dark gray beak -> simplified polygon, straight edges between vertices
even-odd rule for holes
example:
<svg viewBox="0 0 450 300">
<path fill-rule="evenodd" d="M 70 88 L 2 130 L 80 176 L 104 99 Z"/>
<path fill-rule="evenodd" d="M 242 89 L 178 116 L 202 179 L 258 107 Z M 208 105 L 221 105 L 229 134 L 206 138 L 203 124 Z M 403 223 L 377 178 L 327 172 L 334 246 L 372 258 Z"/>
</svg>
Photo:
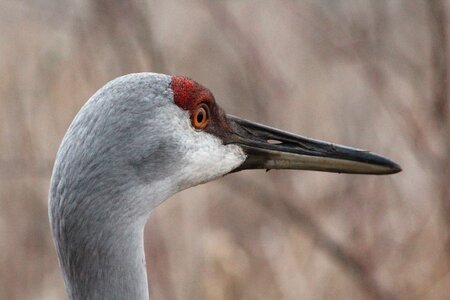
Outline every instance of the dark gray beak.
<svg viewBox="0 0 450 300">
<path fill-rule="evenodd" d="M 344 173 L 367 174 L 375 174 L 379 175 L 396 173 L 401 171 L 401 167 L 397 164 L 389 159 L 377 154 L 362 150 L 312 139 L 290 133 L 253 122 L 241 119 L 235 116 L 227 115 L 228 122 L 231 128 L 232 133 L 223 140 L 227 144 L 238 144 L 243 148 L 247 155 L 245 162 L 233 172 L 248 169 L 292 169 L 311 170 Z"/>
</svg>

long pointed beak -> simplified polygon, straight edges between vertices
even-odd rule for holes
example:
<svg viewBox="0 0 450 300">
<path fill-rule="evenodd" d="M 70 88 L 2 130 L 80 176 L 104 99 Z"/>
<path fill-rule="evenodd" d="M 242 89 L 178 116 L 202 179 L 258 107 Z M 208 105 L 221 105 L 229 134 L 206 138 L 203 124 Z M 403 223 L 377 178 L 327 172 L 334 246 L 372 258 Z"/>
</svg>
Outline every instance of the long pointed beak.
<svg viewBox="0 0 450 300">
<path fill-rule="evenodd" d="M 225 144 L 239 144 L 247 154 L 247 158 L 241 166 L 234 170 L 235 172 L 246 169 L 292 169 L 311 170 L 344 173 L 367 174 L 375 174 L 379 175 L 396 173 L 401 171 L 401 167 L 396 163 L 380 155 L 362 150 L 312 139 L 290 133 L 253 122 L 241 119 L 227 114 L 227 118 L 232 131 L 230 135 L 225 138 Z"/>
</svg>

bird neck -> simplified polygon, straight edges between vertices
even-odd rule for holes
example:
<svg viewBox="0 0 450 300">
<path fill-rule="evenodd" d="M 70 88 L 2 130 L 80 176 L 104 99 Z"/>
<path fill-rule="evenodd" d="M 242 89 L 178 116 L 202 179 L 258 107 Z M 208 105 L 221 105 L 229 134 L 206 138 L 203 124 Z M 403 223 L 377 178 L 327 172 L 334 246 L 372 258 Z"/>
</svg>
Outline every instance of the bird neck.
<svg viewBox="0 0 450 300">
<path fill-rule="evenodd" d="M 171 183 L 158 182 L 145 185 L 141 188 L 129 188 L 124 184 L 117 184 L 106 176 L 72 178 L 62 173 L 58 167 L 53 175 L 49 199 L 49 215 L 53 236 L 69 299 L 148 299 L 149 295 L 145 262 L 144 245 L 143 235 L 145 224 L 151 211 L 176 191 Z"/>
<path fill-rule="evenodd" d="M 57 247 L 69 299 L 149 299 L 143 240 L 143 234 L 144 224 L 137 226 L 130 226 L 122 229 L 117 223 L 113 226 L 93 224 L 81 224 L 81 227 L 77 230 L 79 234 L 61 239 Z M 83 229 L 87 227 L 96 229 L 88 231 Z"/>
</svg>

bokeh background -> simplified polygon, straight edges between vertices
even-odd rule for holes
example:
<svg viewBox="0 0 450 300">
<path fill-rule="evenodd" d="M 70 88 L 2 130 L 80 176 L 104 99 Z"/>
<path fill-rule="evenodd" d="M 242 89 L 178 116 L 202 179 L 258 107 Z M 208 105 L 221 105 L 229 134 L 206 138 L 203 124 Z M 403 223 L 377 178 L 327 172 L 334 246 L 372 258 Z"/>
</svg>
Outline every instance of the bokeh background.
<svg viewBox="0 0 450 300">
<path fill-rule="evenodd" d="M 450 299 L 450 120 L 449 107 L 450 3 L 445 0 L 421 0 L 151 1 L 140 0 L 112 1 L 0 0 L 0 299 L 60 299 L 65 298 L 63 284 L 51 238 L 47 216 L 47 195 L 52 166 L 59 144 L 72 119 L 86 100 L 107 81 L 125 73 L 149 71 L 188 76 L 210 88 L 223 108 L 230 113 L 304 135 L 371 150 L 390 157 L 402 165 L 404 172 L 391 176 L 360 176 L 301 171 L 245 171 L 180 193 L 153 211 L 146 229 L 145 242 L 151 293 L 154 299 Z"/>
</svg>

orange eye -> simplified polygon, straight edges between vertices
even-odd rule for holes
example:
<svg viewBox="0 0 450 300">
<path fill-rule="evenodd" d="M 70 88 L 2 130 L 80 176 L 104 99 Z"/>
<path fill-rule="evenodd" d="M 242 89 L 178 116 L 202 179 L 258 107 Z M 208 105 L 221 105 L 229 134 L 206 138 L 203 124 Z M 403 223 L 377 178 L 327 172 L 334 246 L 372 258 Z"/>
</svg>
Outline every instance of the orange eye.
<svg viewBox="0 0 450 300">
<path fill-rule="evenodd" d="M 209 114 L 208 107 L 204 104 L 202 104 L 196 108 L 194 112 L 193 117 L 192 123 L 193 127 L 197 129 L 201 129 L 205 128 L 208 123 L 209 119 Z"/>
</svg>

